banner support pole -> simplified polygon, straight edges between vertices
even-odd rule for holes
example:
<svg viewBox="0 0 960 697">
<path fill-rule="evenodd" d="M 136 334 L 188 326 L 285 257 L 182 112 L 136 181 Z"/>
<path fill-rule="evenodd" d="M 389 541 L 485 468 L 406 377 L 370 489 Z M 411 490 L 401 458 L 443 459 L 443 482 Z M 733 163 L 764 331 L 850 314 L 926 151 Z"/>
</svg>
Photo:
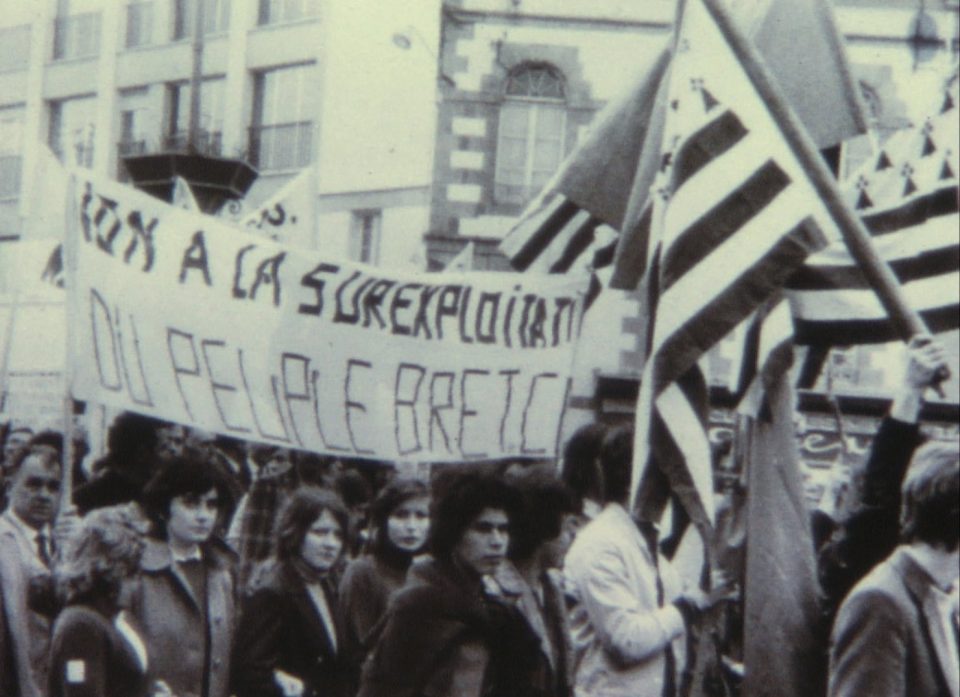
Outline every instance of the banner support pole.
<svg viewBox="0 0 960 697">
<path fill-rule="evenodd" d="M 67 216 L 63 240 L 64 287 L 66 297 L 66 315 L 64 379 L 65 387 L 63 404 L 64 440 L 62 459 L 61 494 L 58 513 L 63 514 L 73 509 L 73 463 L 75 455 L 75 430 L 72 391 L 74 369 L 73 362 L 73 324 L 77 309 L 77 300 L 75 296 L 77 264 L 76 233 L 76 225 L 78 214 L 76 197 L 78 184 L 76 176 L 71 172 L 68 177 L 66 206 Z"/>
</svg>

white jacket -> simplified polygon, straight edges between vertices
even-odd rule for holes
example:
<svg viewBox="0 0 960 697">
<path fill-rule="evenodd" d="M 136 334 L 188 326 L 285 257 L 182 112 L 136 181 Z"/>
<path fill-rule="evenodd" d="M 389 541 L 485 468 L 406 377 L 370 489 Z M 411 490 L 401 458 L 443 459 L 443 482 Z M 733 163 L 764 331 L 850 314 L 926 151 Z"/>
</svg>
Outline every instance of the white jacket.
<svg viewBox="0 0 960 697">
<path fill-rule="evenodd" d="M 617 504 L 608 504 L 598 516 L 580 531 L 567 555 L 564 570 L 569 591 L 578 603 L 570 623 L 579 657 L 575 677 L 576 697 L 662 697 L 665 669 L 665 648 L 672 643 L 676 664 L 676 685 L 679 681 L 685 659 L 685 630 L 681 614 L 670 602 L 681 594 L 681 580 L 664 557 L 660 557 L 660 574 L 664 590 L 664 607 L 657 605 L 657 567 L 644 538 L 625 509 Z"/>
</svg>

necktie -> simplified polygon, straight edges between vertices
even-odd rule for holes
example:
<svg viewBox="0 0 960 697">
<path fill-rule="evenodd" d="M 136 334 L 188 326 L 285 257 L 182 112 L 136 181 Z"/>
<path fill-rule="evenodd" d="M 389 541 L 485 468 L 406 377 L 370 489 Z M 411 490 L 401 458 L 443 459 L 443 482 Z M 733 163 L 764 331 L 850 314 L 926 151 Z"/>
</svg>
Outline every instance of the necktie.
<svg viewBox="0 0 960 697">
<path fill-rule="evenodd" d="M 49 567 L 51 559 L 50 556 L 49 542 L 46 534 L 42 531 L 37 533 L 36 539 L 36 543 L 39 557 L 43 562 L 45 566 Z"/>
</svg>

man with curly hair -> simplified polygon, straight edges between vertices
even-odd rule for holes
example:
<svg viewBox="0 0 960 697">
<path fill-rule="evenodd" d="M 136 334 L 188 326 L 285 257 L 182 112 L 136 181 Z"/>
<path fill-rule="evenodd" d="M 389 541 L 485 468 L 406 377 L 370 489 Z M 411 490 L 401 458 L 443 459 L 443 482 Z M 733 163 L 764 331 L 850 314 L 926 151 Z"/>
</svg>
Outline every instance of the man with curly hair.
<svg viewBox="0 0 960 697">
<path fill-rule="evenodd" d="M 515 608 L 495 598 L 489 578 L 505 560 L 510 538 L 511 519 L 517 509 L 514 493 L 499 477 L 485 471 L 449 469 L 434 481 L 429 542 L 431 557 L 411 567 L 405 586 L 392 597 L 380 634 L 363 670 L 359 697 L 423 697 L 427 695 L 456 695 L 460 697 L 525 697 L 531 694 L 531 673 L 538 665 L 539 643 Z"/>
</svg>

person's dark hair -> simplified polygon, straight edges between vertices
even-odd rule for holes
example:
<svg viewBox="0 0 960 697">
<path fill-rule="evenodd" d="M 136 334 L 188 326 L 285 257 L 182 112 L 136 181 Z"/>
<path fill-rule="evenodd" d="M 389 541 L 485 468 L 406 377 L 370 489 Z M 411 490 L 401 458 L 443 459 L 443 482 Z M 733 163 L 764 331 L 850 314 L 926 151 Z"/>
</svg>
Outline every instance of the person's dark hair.
<svg viewBox="0 0 960 697">
<path fill-rule="evenodd" d="M 253 444 L 250 450 L 249 457 L 259 469 L 266 465 L 276 452 L 283 449 L 275 446 L 264 444 Z"/>
<path fill-rule="evenodd" d="M 307 485 L 313 485 L 321 487 L 328 486 L 332 480 L 329 473 L 333 458 L 306 451 L 293 451 L 293 458 L 300 481 Z"/>
<path fill-rule="evenodd" d="M 600 423 L 593 423 L 580 427 L 568 440 L 564 449 L 561 479 L 582 498 L 587 498 L 599 501 L 603 499 L 603 475 L 599 465 L 599 453 L 608 427 Z"/>
<path fill-rule="evenodd" d="M 387 530 L 387 523 L 388 519 L 395 509 L 404 503 L 413 499 L 430 497 L 427 485 L 420 480 L 403 477 L 396 477 L 384 486 L 371 504 L 369 510 L 369 519 L 374 531 L 371 550 L 374 554 L 384 554 L 392 547 Z"/>
<path fill-rule="evenodd" d="M 511 535 L 508 556 L 514 560 L 528 559 L 540 545 L 556 538 L 561 534 L 563 515 L 580 513 L 582 503 L 572 489 L 559 479 L 552 470 L 542 467 L 520 470 L 513 470 L 507 474 L 507 481 L 519 495 L 521 506 L 511 525 Z"/>
<path fill-rule="evenodd" d="M 933 441 L 924 445 L 914 454 L 901 488 L 902 497 L 900 521 L 901 525 L 901 536 L 904 542 L 923 542 L 932 546 L 950 551 L 956 550 L 960 544 L 960 444 L 953 442 Z"/>
<path fill-rule="evenodd" d="M 32 444 L 20 450 L 6 469 L 6 475 L 7 481 L 12 481 L 16 476 L 24 462 L 29 458 L 35 456 L 40 458 L 45 466 L 49 468 L 59 468 L 61 456 L 60 451 L 49 445 L 43 444 Z"/>
<path fill-rule="evenodd" d="M 163 423 L 157 419 L 132 412 L 124 412 L 114 420 L 108 431 L 107 446 L 110 453 L 117 457 L 132 456 L 140 452 L 153 451 L 157 445 L 158 439 L 157 430 Z"/>
<path fill-rule="evenodd" d="M 64 437 L 61 432 L 50 429 L 46 429 L 41 431 L 32 437 L 29 442 L 29 446 L 38 445 L 43 445 L 48 446 L 62 453 L 64 446 Z"/>
<path fill-rule="evenodd" d="M 441 471 L 434 480 L 431 508 L 431 525 L 428 540 L 428 547 L 435 558 L 444 562 L 450 561 L 453 550 L 469 526 L 485 508 L 505 511 L 512 524 L 519 507 L 518 496 L 501 477 L 482 469 L 463 466 L 452 466 Z"/>
<path fill-rule="evenodd" d="M 166 520 L 169 516 L 171 502 L 174 498 L 187 495 L 201 496 L 212 489 L 216 491 L 218 498 L 218 507 L 222 517 L 232 506 L 232 497 L 230 484 L 222 469 L 208 459 L 197 457 L 192 454 L 177 455 L 166 461 L 145 487 L 143 497 L 143 504 L 155 527 L 154 534 L 160 538 L 166 538 Z"/>
<path fill-rule="evenodd" d="M 350 507 L 365 505 L 370 501 L 372 494 L 371 486 L 364 476 L 355 469 L 347 469 L 335 476 L 334 487 L 345 503 Z"/>
<path fill-rule="evenodd" d="M 123 581 L 137 572 L 143 547 L 144 521 L 133 514 L 128 506 L 116 506 L 96 510 L 84 517 L 80 528 L 75 537 L 68 541 L 65 552 L 54 573 L 56 590 L 64 603 L 69 604 L 82 600 L 115 603 L 119 597 Z"/>
<path fill-rule="evenodd" d="M 341 499 L 332 491 L 314 486 L 302 486 L 294 491 L 278 515 L 275 531 L 276 550 L 275 557 L 282 566 L 289 566 L 299 559 L 304 540 L 310 528 L 324 511 L 329 511 L 341 528 L 343 539 L 342 555 L 349 548 L 351 531 L 348 511 Z"/>
<path fill-rule="evenodd" d="M 602 443 L 599 455 L 600 464 L 604 481 L 604 491 L 603 502 L 608 503 L 612 502 L 624 503 L 629 495 L 632 465 L 634 435 L 632 426 L 624 425 L 613 428 L 607 432 Z"/>
</svg>

